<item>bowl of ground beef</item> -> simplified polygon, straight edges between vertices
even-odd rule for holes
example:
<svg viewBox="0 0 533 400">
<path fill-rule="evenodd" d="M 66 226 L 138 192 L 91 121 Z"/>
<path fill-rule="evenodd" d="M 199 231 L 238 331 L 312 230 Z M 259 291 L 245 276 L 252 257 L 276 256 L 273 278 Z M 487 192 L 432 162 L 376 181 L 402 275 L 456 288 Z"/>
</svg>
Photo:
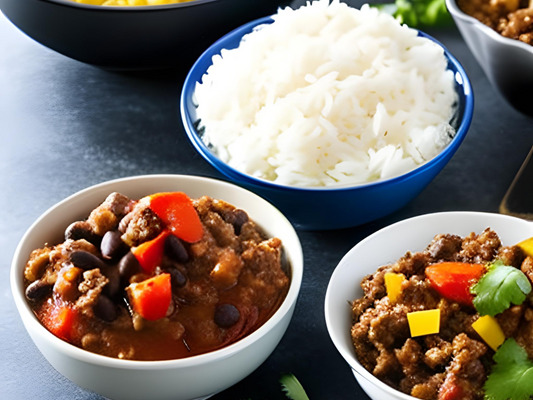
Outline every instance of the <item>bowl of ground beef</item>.
<svg viewBox="0 0 533 400">
<path fill-rule="evenodd" d="M 518 110 L 528 115 L 533 115 L 533 110 L 529 104 L 529 94 L 533 88 L 533 75 L 532 71 L 533 59 L 533 3 L 526 0 L 446 0 L 447 7 L 467 44 L 492 84 L 509 103 Z"/>
<path fill-rule="evenodd" d="M 533 308 L 531 285 L 533 266 L 532 249 L 524 245 L 524 241 L 533 236 L 533 224 L 517 218 L 495 214 L 471 212 L 447 212 L 420 216 L 400 222 L 379 231 L 359 243 L 342 259 L 332 275 L 325 298 L 325 314 L 328 331 L 334 344 L 352 369 L 359 384 L 372 399 L 422 399 L 449 400 L 495 398 L 518 399 L 532 396 L 530 385 L 508 385 L 518 368 L 525 372 L 532 366 Z M 517 296 L 502 301 L 510 292 Z"/>
<path fill-rule="evenodd" d="M 203 399 L 223 390 L 243 379 L 265 361 L 280 341 L 292 317 L 303 274 L 303 255 L 297 235 L 290 223 L 277 209 L 255 194 L 228 183 L 200 177 L 173 175 L 152 175 L 121 179 L 100 184 L 78 192 L 49 209 L 29 228 L 19 244 L 12 263 L 11 284 L 16 305 L 26 328 L 36 346 L 55 369 L 80 386 L 112 399 Z"/>
</svg>

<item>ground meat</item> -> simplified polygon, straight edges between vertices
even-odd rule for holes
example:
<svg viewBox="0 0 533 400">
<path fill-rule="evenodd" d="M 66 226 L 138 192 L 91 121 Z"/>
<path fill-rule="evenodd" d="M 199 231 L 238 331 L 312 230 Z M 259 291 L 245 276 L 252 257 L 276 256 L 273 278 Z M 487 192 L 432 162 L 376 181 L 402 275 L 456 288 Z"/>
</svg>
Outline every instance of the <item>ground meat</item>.
<svg viewBox="0 0 533 400">
<path fill-rule="evenodd" d="M 357 299 L 352 302 L 352 319 L 354 323 L 359 320 L 359 318 L 363 313 L 366 309 L 373 305 L 373 300 L 367 297 L 362 297 L 364 298 Z"/>
<path fill-rule="evenodd" d="M 516 340 L 519 345 L 526 349 L 528 354 L 529 358 L 533 358 L 533 309 L 529 307 L 525 307 L 524 314 L 524 320 L 519 328 L 518 332 L 515 337 Z"/>
<path fill-rule="evenodd" d="M 522 41 L 528 44 L 533 44 L 533 8 L 528 0 L 458 0 L 457 3 L 462 10 L 495 30 L 499 33 L 506 37 Z"/>
<path fill-rule="evenodd" d="M 496 258 L 500 259 L 505 265 L 516 267 L 514 268 L 519 268 L 526 257 L 525 253 L 520 247 L 516 246 L 508 246 L 506 247 L 501 247 Z"/>
<path fill-rule="evenodd" d="M 432 375 L 426 382 L 417 384 L 413 387 L 410 394 L 415 397 L 426 400 L 432 400 L 438 398 L 438 392 L 446 376 L 446 373 L 437 373 L 439 374 Z"/>
<path fill-rule="evenodd" d="M 430 283 L 425 278 L 415 275 L 410 278 L 408 282 L 403 284 L 400 302 L 408 308 L 410 312 L 437 308 L 441 298 L 437 292 L 432 288 Z"/>
<path fill-rule="evenodd" d="M 462 249 L 459 255 L 460 260 L 464 262 L 475 263 L 482 263 L 492 261 L 496 255 L 501 243 L 496 233 L 489 228 L 488 228 L 478 235 L 472 233 L 463 240 Z"/>
<path fill-rule="evenodd" d="M 386 295 L 386 291 L 384 279 L 384 275 L 392 270 L 392 267 L 387 265 L 381 267 L 373 274 L 366 276 L 361 282 L 361 287 L 366 297 L 373 301 L 380 299 Z"/>
<path fill-rule="evenodd" d="M 442 339 L 437 335 L 433 335 L 425 338 L 425 344 L 429 349 L 425 352 L 423 360 L 426 365 L 432 369 L 436 369 L 443 366 L 447 365 L 452 355 L 453 348 L 452 344 Z"/>
<path fill-rule="evenodd" d="M 144 204 L 138 203 L 132 212 L 126 229 L 121 239 L 130 247 L 134 247 L 146 241 L 153 239 L 162 231 L 163 223 L 159 217 L 149 208 Z"/>
<path fill-rule="evenodd" d="M 45 247 L 45 248 L 34 250 L 31 254 L 24 271 L 24 277 L 30 282 L 40 279 L 43 274 L 45 269 L 49 262 L 49 258 L 51 249 L 49 247 Z"/>
<path fill-rule="evenodd" d="M 528 256 L 523 262 L 520 268 L 522 272 L 526 275 L 532 284 L 533 284 L 533 257 Z"/>
<path fill-rule="evenodd" d="M 462 242 L 463 242 L 462 238 L 456 235 L 445 234 L 441 234 L 435 236 L 435 237 L 428 247 L 427 251 L 431 257 L 435 260 L 446 261 L 454 261 L 458 252 L 461 250 Z"/>
<path fill-rule="evenodd" d="M 393 267 L 393 271 L 397 273 L 401 273 L 407 276 L 422 273 L 429 264 L 435 260 L 431 259 L 427 253 L 423 252 L 415 253 L 407 252 Z"/>
<path fill-rule="evenodd" d="M 104 287 L 109 281 L 106 277 L 102 275 L 99 269 L 92 269 L 94 270 L 84 271 L 83 276 L 84 280 L 79 284 L 78 289 L 80 291 L 81 295 L 76 302 L 76 306 L 82 313 L 92 317 L 93 315 L 93 307 L 96 303 Z"/>
<path fill-rule="evenodd" d="M 513 337 L 516 333 L 523 316 L 525 305 L 520 305 L 518 306 L 513 306 L 506 310 L 502 313 L 496 316 L 497 321 L 504 333 L 506 338 Z"/>
</svg>

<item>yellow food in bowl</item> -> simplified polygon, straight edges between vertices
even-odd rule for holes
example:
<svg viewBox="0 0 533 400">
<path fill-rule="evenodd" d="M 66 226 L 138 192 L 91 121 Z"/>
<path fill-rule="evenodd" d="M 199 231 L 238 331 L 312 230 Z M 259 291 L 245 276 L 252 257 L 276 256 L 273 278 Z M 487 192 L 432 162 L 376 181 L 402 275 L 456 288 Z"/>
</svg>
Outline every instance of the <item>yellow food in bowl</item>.
<svg viewBox="0 0 533 400">
<path fill-rule="evenodd" d="M 89 4 L 93 5 L 114 6 L 137 6 L 160 5 L 169 4 L 182 3 L 187 2 L 193 0 L 72 0 L 78 3 Z"/>
</svg>

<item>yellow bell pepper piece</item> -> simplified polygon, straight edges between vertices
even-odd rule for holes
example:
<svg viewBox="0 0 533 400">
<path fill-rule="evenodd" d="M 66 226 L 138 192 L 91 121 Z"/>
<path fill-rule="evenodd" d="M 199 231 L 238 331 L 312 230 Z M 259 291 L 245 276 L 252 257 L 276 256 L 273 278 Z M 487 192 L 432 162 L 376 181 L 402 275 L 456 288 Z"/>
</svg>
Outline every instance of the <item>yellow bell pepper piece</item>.
<svg viewBox="0 0 533 400">
<path fill-rule="evenodd" d="M 402 291 L 402 283 L 407 280 L 404 275 L 395 273 L 387 272 L 384 277 L 385 284 L 387 292 L 387 295 L 392 303 L 395 303 Z"/>
<path fill-rule="evenodd" d="M 496 352 L 498 348 L 505 340 L 505 336 L 501 328 L 496 320 L 492 316 L 486 315 L 481 317 L 476 321 L 472 325 L 473 328 L 490 347 Z"/>
<path fill-rule="evenodd" d="M 411 335 L 413 337 L 435 334 L 439 333 L 440 329 L 440 309 L 435 309 L 431 310 L 427 310 L 415 312 L 408 313 L 407 317 L 410 329 Z"/>
<path fill-rule="evenodd" d="M 533 237 L 528 239 L 527 239 L 517 244 L 517 246 L 521 248 L 527 256 L 529 256 L 533 257 Z"/>
</svg>

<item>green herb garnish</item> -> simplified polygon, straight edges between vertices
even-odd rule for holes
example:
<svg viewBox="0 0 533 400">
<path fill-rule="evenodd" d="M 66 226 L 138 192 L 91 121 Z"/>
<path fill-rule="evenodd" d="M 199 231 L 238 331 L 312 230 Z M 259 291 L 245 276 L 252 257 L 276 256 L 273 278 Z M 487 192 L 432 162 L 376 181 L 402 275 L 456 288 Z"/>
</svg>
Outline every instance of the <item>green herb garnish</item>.
<svg viewBox="0 0 533 400">
<path fill-rule="evenodd" d="M 511 338 L 505 341 L 495 354 L 493 358 L 496 363 L 491 372 L 484 386 L 485 392 L 485 400 L 528 400 L 533 394 L 533 363 L 528 358 L 528 353 Z"/>
<path fill-rule="evenodd" d="M 525 300 L 527 295 L 531 292 L 532 288 L 528 278 L 519 269 L 512 267 L 503 265 L 502 261 L 498 261 L 489 266 L 489 270 L 471 289 L 471 293 L 476 295 L 473 302 L 476 309 L 480 315 L 487 315 L 494 316 L 504 311 L 509 308 L 511 303 L 519 306 Z"/>
<path fill-rule="evenodd" d="M 290 373 L 285 373 L 287 374 L 283 374 L 279 382 L 281 383 L 282 389 L 285 393 L 288 398 L 292 400 L 309 400 L 309 399 L 304 389 L 300 383 L 294 375 Z"/>
<path fill-rule="evenodd" d="M 374 4 L 370 6 L 380 9 L 383 12 L 387 13 L 395 17 L 401 24 L 406 24 L 412 27 L 423 26 L 437 26 L 447 24 L 451 22 L 451 18 L 448 12 L 445 4 L 445 0 L 395 0 L 395 3 L 379 4 Z"/>
</svg>

